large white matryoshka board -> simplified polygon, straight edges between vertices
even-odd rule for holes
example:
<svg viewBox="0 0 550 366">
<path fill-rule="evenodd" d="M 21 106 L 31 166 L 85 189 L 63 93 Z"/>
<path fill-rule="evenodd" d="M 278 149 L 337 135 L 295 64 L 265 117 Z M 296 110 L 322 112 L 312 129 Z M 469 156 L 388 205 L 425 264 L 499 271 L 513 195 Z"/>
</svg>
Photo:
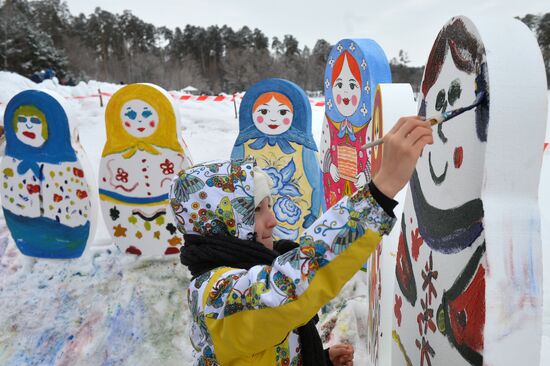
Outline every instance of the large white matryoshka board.
<svg viewBox="0 0 550 366">
<path fill-rule="evenodd" d="M 321 173 L 317 151 L 317 147 L 312 135 L 312 115 L 309 100 L 303 90 L 292 82 L 281 79 L 265 79 L 251 86 L 247 91 L 240 106 L 239 121 L 239 133 L 232 152 L 232 159 L 241 159 L 251 155 L 255 157 L 257 164 L 269 174 L 274 184 L 272 191 L 274 213 L 278 223 L 273 232 L 276 239 L 296 240 L 304 229 L 310 226 L 322 214 L 323 198 L 321 180 Z"/>
<path fill-rule="evenodd" d="M 535 38 L 524 25 L 515 20 L 492 21 L 485 19 L 473 21 L 465 17 L 454 17 L 446 24 L 437 36 L 428 60 L 421 87 L 419 114 L 429 117 L 471 105 L 481 93 L 485 93 L 484 103 L 434 129 L 434 144 L 425 148 L 410 182 L 402 218 L 395 273 L 392 365 L 432 365 L 538 365 L 540 352 L 542 290 L 540 224 L 537 197 L 546 115 L 546 88 L 542 59 Z"/>
<path fill-rule="evenodd" d="M 192 164 L 180 134 L 179 114 L 169 94 L 159 87 L 151 84 L 130 84 L 118 90 L 110 99 L 105 111 L 107 139 L 102 155 L 99 174 L 99 190 L 103 217 L 115 243 L 123 252 L 151 257 L 156 256 L 178 254 L 184 240 L 177 230 L 172 214 L 167 214 L 168 204 L 168 194 L 171 181 L 175 174 Z"/>
<path fill-rule="evenodd" d="M 366 266 L 366 274 L 368 286 L 367 300 L 368 302 L 367 327 L 367 345 L 368 365 L 388 365 L 391 361 L 391 334 L 393 314 L 393 290 L 395 279 L 395 254 L 397 250 L 397 241 L 400 231 L 396 226 L 389 235 L 384 237 L 378 248 L 369 259 Z M 379 84 L 375 92 L 370 137 L 371 141 L 381 138 L 385 134 L 389 132 L 401 117 L 414 115 L 418 112 L 411 84 Z M 381 167 L 383 144 L 367 149 L 368 156 L 371 163 L 371 172 L 374 177 Z M 394 198 L 400 203 L 393 209 L 397 217 L 401 216 L 406 189 L 402 189 Z"/>
<path fill-rule="evenodd" d="M 391 74 L 388 62 L 383 50 L 374 40 L 366 39 L 343 39 L 336 44 L 330 52 L 324 75 L 325 111 L 320 147 L 320 156 L 325 203 L 328 209 L 344 196 L 351 194 L 368 183 L 371 179 L 370 164 L 366 150 L 361 148 L 365 144 L 370 142 L 370 126 L 375 91 L 378 83 L 391 83 Z"/>
<path fill-rule="evenodd" d="M 4 117 L 4 125 L 6 137 L 6 149 L 0 168 L 2 176 L 2 184 L 0 189 L 3 209 L 6 223 L 17 246 L 24 255 L 41 258 L 67 259 L 80 257 L 85 249 L 86 245 L 93 240 L 96 225 L 97 209 L 97 195 L 88 161 L 78 141 L 76 129 L 72 130 L 70 123 L 72 116 L 68 105 L 62 97 L 51 91 L 26 90 L 14 96 L 7 105 Z"/>
</svg>

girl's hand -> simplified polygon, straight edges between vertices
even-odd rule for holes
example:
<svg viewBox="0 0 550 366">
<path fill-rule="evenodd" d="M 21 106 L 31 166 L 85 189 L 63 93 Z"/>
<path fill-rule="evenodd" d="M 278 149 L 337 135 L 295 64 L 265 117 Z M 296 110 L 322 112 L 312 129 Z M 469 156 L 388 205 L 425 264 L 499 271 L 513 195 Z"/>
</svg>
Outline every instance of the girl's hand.
<svg viewBox="0 0 550 366">
<path fill-rule="evenodd" d="M 379 190 L 387 196 L 393 198 L 408 182 L 425 145 L 433 143 L 432 129 L 429 123 L 420 117 L 414 116 L 400 118 L 396 125 L 383 137 L 384 144 L 382 158 L 382 165 L 378 174 L 374 177 L 373 182 Z"/>
<path fill-rule="evenodd" d="M 353 366 L 354 349 L 351 344 L 337 344 L 329 348 L 329 357 L 334 366 Z"/>
</svg>

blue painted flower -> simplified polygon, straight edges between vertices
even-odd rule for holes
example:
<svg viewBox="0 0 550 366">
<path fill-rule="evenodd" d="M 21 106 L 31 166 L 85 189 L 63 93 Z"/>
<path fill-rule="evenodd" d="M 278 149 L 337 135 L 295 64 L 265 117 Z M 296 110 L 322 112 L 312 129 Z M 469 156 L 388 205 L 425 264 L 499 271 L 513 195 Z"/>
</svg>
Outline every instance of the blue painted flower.
<svg viewBox="0 0 550 366">
<path fill-rule="evenodd" d="M 287 196 L 282 196 L 277 199 L 273 207 L 273 210 L 278 221 L 281 222 L 286 222 L 292 225 L 297 222 L 301 215 L 301 210 L 299 206 L 294 203 L 292 199 Z"/>
<path fill-rule="evenodd" d="M 269 167 L 263 170 L 269 175 L 273 182 L 272 195 L 290 196 L 291 197 L 302 196 L 297 186 L 292 182 L 292 178 L 296 171 L 296 167 L 292 158 L 287 165 L 283 168 L 280 171 L 272 167 Z"/>
</svg>

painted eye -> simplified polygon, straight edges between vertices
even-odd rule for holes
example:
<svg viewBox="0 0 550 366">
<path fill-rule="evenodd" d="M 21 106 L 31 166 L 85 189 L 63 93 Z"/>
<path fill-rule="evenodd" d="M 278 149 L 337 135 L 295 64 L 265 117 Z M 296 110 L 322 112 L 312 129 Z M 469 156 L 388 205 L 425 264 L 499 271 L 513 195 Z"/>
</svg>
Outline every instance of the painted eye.
<svg viewBox="0 0 550 366">
<path fill-rule="evenodd" d="M 445 89 L 441 89 L 438 93 L 436 98 L 435 109 L 438 111 L 445 112 L 447 105 Z"/>
<path fill-rule="evenodd" d="M 447 94 L 449 103 L 452 107 L 453 106 L 455 102 L 459 99 L 461 95 L 462 89 L 461 90 L 460 80 L 457 78 L 451 82 L 449 89 Z"/>
<path fill-rule="evenodd" d="M 266 109 L 260 109 L 259 111 L 262 115 L 266 115 L 268 112 L 268 110 Z"/>
<path fill-rule="evenodd" d="M 142 113 L 142 117 L 145 118 L 147 118 L 151 116 L 152 114 L 152 112 L 148 110 L 144 110 Z"/>
<path fill-rule="evenodd" d="M 341 82 L 339 82 L 335 84 L 336 86 L 337 87 L 341 89 L 343 87 L 343 83 Z"/>
<path fill-rule="evenodd" d="M 23 123 L 27 122 L 27 117 L 23 116 L 19 116 L 18 115 L 17 120 L 19 123 Z"/>
<path fill-rule="evenodd" d="M 41 120 L 39 118 L 35 117 L 31 117 L 30 120 L 31 123 L 36 124 L 41 124 Z"/>
<path fill-rule="evenodd" d="M 353 83 L 349 83 L 351 84 L 349 85 L 351 90 L 354 90 L 356 87 L 357 86 Z"/>
<path fill-rule="evenodd" d="M 132 120 L 135 120 L 137 117 L 137 113 L 135 111 L 131 110 L 127 112 L 126 111 L 125 116 Z"/>
<path fill-rule="evenodd" d="M 280 110 L 279 112 L 281 116 L 285 116 L 289 111 L 290 110 L 282 109 L 284 110 Z"/>
</svg>

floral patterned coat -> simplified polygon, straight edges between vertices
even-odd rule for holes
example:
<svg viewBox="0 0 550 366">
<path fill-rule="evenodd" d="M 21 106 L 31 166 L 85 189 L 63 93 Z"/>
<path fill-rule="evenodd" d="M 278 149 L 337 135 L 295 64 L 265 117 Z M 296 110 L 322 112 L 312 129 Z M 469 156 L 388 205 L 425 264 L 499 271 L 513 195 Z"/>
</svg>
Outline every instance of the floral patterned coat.
<svg viewBox="0 0 550 366">
<path fill-rule="evenodd" d="M 336 296 L 345 283 L 359 270 L 379 244 L 382 235 L 390 232 L 395 220 L 385 213 L 371 195 L 367 188 L 357 191 L 352 197 L 344 197 L 304 231 L 299 240 L 301 246 L 276 258 L 271 265 L 257 265 L 248 270 L 222 267 L 200 275 L 191 282 L 187 294 L 193 320 L 190 335 L 194 350 L 195 365 L 302 365 L 296 329 L 309 321 L 323 305 Z M 173 182 L 170 197 L 179 229 L 184 233 L 217 234 L 223 232 L 244 239 L 254 230 L 253 184 L 252 169 L 256 162 L 250 160 L 199 165 L 182 172 Z"/>
</svg>

